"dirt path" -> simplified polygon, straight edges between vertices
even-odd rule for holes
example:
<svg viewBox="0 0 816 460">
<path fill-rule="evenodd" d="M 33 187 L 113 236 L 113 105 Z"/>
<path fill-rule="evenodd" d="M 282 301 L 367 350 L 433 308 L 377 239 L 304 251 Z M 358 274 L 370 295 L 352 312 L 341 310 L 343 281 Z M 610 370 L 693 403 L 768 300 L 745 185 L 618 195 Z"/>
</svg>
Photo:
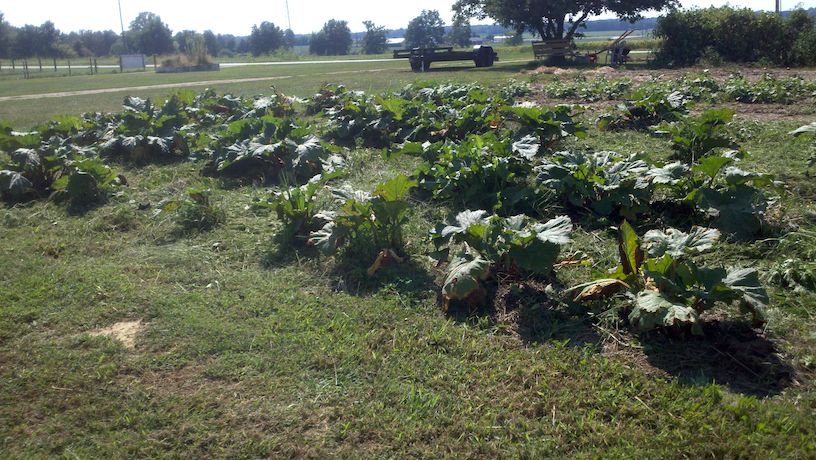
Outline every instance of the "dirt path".
<svg viewBox="0 0 816 460">
<path fill-rule="evenodd" d="M 300 75 L 295 75 L 230 79 L 172 83 L 163 84 L 121 87 L 48 93 L 8 96 L 0 97 L 0 102 L 69 97 L 133 91 L 137 91 L 159 89 L 167 89 L 202 86 L 207 86 L 280 80 L 313 76 L 313 74 L 304 74 Z M 375 73 L 392 69 L 376 69 L 347 71 L 327 72 L 322 75 L 337 75 L 350 74 Z"/>
</svg>

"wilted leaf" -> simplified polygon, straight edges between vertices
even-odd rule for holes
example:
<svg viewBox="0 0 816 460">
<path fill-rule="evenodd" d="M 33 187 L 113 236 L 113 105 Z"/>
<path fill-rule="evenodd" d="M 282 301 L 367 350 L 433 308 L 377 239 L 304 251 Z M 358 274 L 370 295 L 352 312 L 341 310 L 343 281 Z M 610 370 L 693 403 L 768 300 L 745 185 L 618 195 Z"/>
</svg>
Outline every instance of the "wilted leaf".
<svg viewBox="0 0 816 460">
<path fill-rule="evenodd" d="M 574 302 L 582 302 L 603 299 L 611 296 L 625 289 L 630 289 L 630 286 L 621 280 L 613 279 L 599 279 L 581 286 L 586 286 L 574 298 Z M 579 287 L 571 289 L 572 290 L 579 288 Z"/>
<path fill-rule="evenodd" d="M 799 136 L 803 134 L 816 134 L 816 121 L 811 123 L 800 127 L 788 133 L 790 135 Z"/>
</svg>

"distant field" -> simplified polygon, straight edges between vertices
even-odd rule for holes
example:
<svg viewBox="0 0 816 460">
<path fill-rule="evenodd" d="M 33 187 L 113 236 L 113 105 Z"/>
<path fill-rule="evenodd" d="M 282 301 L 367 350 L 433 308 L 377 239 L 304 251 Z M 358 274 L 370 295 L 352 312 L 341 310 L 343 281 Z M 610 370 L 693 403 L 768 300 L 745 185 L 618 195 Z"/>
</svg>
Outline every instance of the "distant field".
<svg viewBox="0 0 816 460">
<path fill-rule="evenodd" d="M 93 75 L 90 67 L 91 63 L 88 58 L 42 60 L 41 68 L 36 59 L 28 59 L 29 73 L 29 80 L 51 80 L 69 76 L 73 79 L 71 85 L 79 85 L 78 89 L 86 89 L 81 77 L 94 77 L 93 81 L 102 81 L 100 77 L 120 74 L 118 57 L 103 57 L 96 60 L 97 66 Z M 215 58 L 214 61 L 229 66 L 240 63 L 260 64 L 264 63 L 293 62 L 379 60 L 392 58 L 392 50 L 382 54 L 372 55 L 352 54 L 344 56 L 318 56 L 308 54 L 308 49 L 295 49 L 294 51 L 277 53 L 272 55 L 254 56 L 247 54 Z M 24 79 L 23 60 L 14 60 L 14 68 L 11 60 L 0 60 L 0 93 L 7 96 L 8 92 L 28 86 L 12 82 L 9 87 L 5 83 Z M 594 51 L 603 47 L 603 42 L 620 35 L 623 31 L 613 31 L 589 35 L 576 41 L 576 46 L 581 52 Z M 513 60 L 529 58 L 532 53 L 530 45 L 512 46 L 498 44 L 494 45 L 503 60 Z M 644 39 L 636 33 L 627 43 L 634 49 L 654 49 L 658 41 L 651 39 Z M 127 70 L 126 74 L 135 74 L 152 73 L 153 58 L 148 56 L 146 60 L 147 70 L 144 72 Z M 49 87 L 48 83 L 34 84 L 33 88 Z M 137 76 L 133 81 L 140 81 Z"/>
<path fill-rule="evenodd" d="M 383 59 L 391 55 L 332 57 L 307 56 L 302 59 L 335 60 L 346 60 L 350 61 L 329 64 L 295 63 L 280 65 L 257 65 L 234 67 L 224 67 L 221 71 L 179 74 L 157 74 L 152 71 L 119 73 L 109 70 L 96 75 L 76 75 L 68 77 L 66 73 L 44 71 L 28 81 L 19 74 L 0 77 L 0 119 L 22 129 L 58 114 L 73 114 L 91 111 L 114 111 L 119 109 L 124 96 L 161 97 L 172 91 L 172 85 L 197 84 L 197 88 L 211 87 L 218 91 L 246 95 L 268 93 L 271 85 L 286 93 L 298 96 L 310 96 L 327 82 L 340 83 L 359 90 L 378 91 L 394 89 L 415 81 L 429 79 L 440 80 L 477 81 L 487 84 L 500 83 L 517 76 L 519 71 L 543 64 L 532 61 L 532 49 L 528 46 L 513 47 L 496 47 L 501 59 L 492 69 L 476 69 L 471 62 L 434 63 L 432 70 L 424 75 L 411 72 L 405 60 L 389 60 L 381 62 L 351 62 L 363 59 Z M 92 90 L 116 91 L 90 95 L 73 95 L 39 101 L 25 100 L 1 100 L 6 97 Z M 596 50 L 598 43 L 582 42 L 577 45 L 581 53 Z M 646 58 L 642 55 L 636 55 L 634 65 Z M 604 55 L 600 55 L 599 64 L 605 63 Z M 162 85 L 158 88 L 137 88 Z"/>
<path fill-rule="evenodd" d="M 117 111 L 125 94 L 145 97 L 161 97 L 173 90 L 166 87 L 151 89 L 132 89 L 132 87 L 180 84 L 195 82 L 215 82 L 198 88 L 211 87 L 217 91 L 248 95 L 267 93 L 272 85 L 285 93 L 300 96 L 311 95 L 327 82 L 341 83 L 357 89 L 375 91 L 393 89 L 421 79 L 455 79 L 461 81 L 480 81 L 488 84 L 505 81 L 527 65 L 530 54 L 523 48 L 500 48 L 501 62 L 491 69 L 475 69 L 471 62 L 437 63 L 425 76 L 411 72 L 405 60 L 367 63 L 303 64 L 235 67 L 225 68 L 220 71 L 182 74 L 156 74 L 152 72 L 140 72 L 121 74 L 106 74 L 69 77 L 38 78 L 29 80 L 17 79 L 0 83 L 0 97 L 123 88 L 119 91 L 102 94 L 82 95 L 41 100 L 3 101 L 0 105 L 0 119 L 22 129 L 58 114 L 74 114 L 89 111 Z M 239 81 L 247 79 L 267 79 L 258 81 Z"/>
</svg>

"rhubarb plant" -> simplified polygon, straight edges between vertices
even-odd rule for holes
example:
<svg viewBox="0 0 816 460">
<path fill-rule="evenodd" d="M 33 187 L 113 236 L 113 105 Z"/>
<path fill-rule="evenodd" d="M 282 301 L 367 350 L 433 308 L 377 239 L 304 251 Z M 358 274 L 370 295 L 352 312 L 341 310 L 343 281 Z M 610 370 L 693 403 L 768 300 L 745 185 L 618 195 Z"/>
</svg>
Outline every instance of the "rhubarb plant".
<svg viewBox="0 0 816 460">
<path fill-rule="evenodd" d="M 651 167 L 636 155 L 625 156 L 609 151 L 593 153 L 582 153 L 560 152 L 550 157 L 535 169 L 537 176 L 536 180 L 541 188 L 551 192 L 568 208 L 577 211 L 588 209 L 599 215 L 607 217 L 617 215 L 634 220 L 638 214 L 647 211 L 652 195 L 652 182 L 647 174 Z"/>
<path fill-rule="evenodd" d="M 337 210 L 320 212 L 315 217 L 326 222 L 322 228 L 311 233 L 308 242 L 326 254 L 333 254 L 345 243 L 350 240 L 380 252 L 368 272 L 372 275 L 385 259 L 402 260 L 405 255 L 405 243 L 403 235 L 403 226 L 407 222 L 409 206 L 408 195 L 416 186 L 416 182 L 401 175 L 377 186 L 373 194 L 353 189 L 347 186 L 332 191 L 338 206 Z"/>
<path fill-rule="evenodd" d="M 568 217 L 561 216 L 542 223 L 523 215 L 504 218 L 494 215 L 490 216 L 486 210 L 466 211 L 457 214 L 453 222 L 438 225 L 431 231 L 430 238 L 436 249 L 431 256 L 441 262 L 448 262 L 448 270 L 443 288 L 446 308 L 451 300 L 466 300 L 483 288 L 482 282 L 492 274 L 499 272 L 518 276 L 525 274 L 545 276 L 551 274 L 560 253 L 561 246 L 569 243 L 572 224 Z"/>
<path fill-rule="evenodd" d="M 702 266 L 694 261 L 694 256 L 712 248 L 720 238 L 720 232 L 714 229 L 695 227 L 687 233 L 674 229 L 648 231 L 642 240 L 625 220 L 619 230 L 618 250 L 620 257 L 620 264 L 603 277 L 589 283 L 574 287 L 569 291 L 580 291 L 575 298 L 576 301 L 598 300 L 626 290 L 631 309 L 628 316 L 629 322 L 641 332 L 659 328 L 688 327 L 693 334 L 702 334 L 701 314 L 719 304 L 726 305 L 737 304 L 743 312 L 751 314 L 754 325 L 758 326 L 765 322 L 765 310 L 769 302 L 769 296 L 760 281 L 758 272 L 753 268 L 727 268 Z"/>
</svg>

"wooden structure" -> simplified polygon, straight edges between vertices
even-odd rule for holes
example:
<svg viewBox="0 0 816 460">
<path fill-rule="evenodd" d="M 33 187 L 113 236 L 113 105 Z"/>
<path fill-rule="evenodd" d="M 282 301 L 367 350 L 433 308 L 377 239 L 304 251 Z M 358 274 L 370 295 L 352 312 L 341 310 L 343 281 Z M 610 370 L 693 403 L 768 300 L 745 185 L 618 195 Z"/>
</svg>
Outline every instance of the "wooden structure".
<svg viewBox="0 0 816 460">
<path fill-rule="evenodd" d="M 600 50 L 586 55 L 589 57 L 590 62 L 597 62 L 597 56 L 602 53 L 607 52 L 606 58 L 608 61 L 611 52 L 617 49 L 625 39 L 635 32 L 635 29 L 630 29 L 625 31 L 619 36 Z M 619 53 L 613 56 L 613 65 L 621 64 L 628 60 L 628 51 L 625 55 Z"/>
<path fill-rule="evenodd" d="M 393 53 L 393 59 L 408 59 L 412 70 L 416 72 L 423 72 L 429 69 L 433 62 L 442 62 L 472 60 L 476 67 L 489 67 L 493 66 L 494 62 L 499 60 L 498 54 L 490 46 L 476 46 L 473 50 L 463 51 L 454 51 L 452 47 L 422 48 L 395 50 Z"/>
<path fill-rule="evenodd" d="M 560 57 L 573 56 L 577 55 L 574 42 L 570 39 L 555 39 L 557 40 L 534 41 L 532 43 L 533 50 L 535 59 L 543 59 L 549 57 Z"/>
</svg>

